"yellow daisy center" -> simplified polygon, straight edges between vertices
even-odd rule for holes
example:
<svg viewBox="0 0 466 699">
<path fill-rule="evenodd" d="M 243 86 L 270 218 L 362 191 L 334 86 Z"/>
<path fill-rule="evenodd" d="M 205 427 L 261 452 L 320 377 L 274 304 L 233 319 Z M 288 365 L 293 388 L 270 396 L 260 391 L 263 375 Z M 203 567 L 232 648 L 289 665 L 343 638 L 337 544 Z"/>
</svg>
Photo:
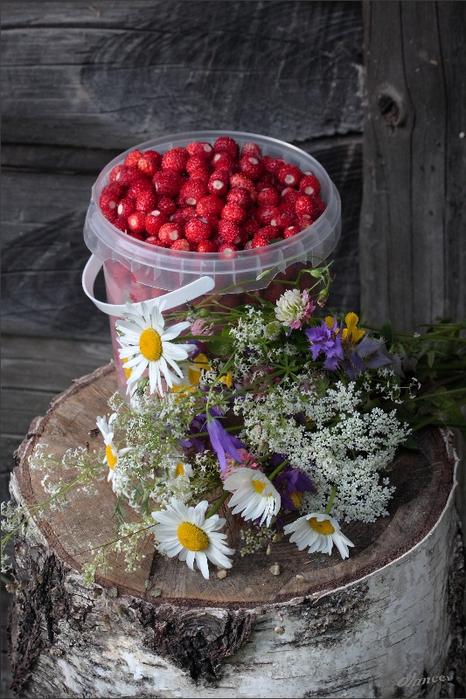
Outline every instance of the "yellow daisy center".
<svg viewBox="0 0 466 699">
<path fill-rule="evenodd" d="M 139 347 L 142 355 L 150 361 L 158 361 L 163 353 L 161 337 L 159 333 L 153 328 L 147 328 L 141 332 L 139 340 Z"/>
<path fill-rule="evenodd" d="M 262 495 L 264 490 L 265 489 L 267 484 L 262 482 L 262 481 L 254 479 L 252 479 L 252 484 L 254 489 L 257 493 Z M 272 493 L 270 493 L 266 495 L 270 498 L 271 494 Z"/>
<path fill-rule="evenodd" d="M 107 445 L 105 451 L 108 465 L 111 470 L 113 470 L 118 460 L 118 458 L 114 451 L 113 447 L 111 445 Z"/>
<path fill-rule="evenodd" d="M 183 547 L 191 551 L 203 551 L 207 549 L 209 545 L 209 539 L 206 533 L 200 527 L 188 522 L 183 522 L 178 526 L 177 533 L 178 538 Z"/>
<path fill-rule="evenodd" d="M 310 527 L 315 531 L 320 534 L 329 535 L 335 532 L 334 528 L 329 520 L 325 519 L 322 521 L 318 521 L 316 517 L 311 517 L 308 521 Z"/>
<path fill-rule="evenodd" d="M 180 462 L 179 462 L 176 467 L 175 472 L 175 477 L 184 476 L 185 476 L 185 472 L 184 465 Z"/>
</svg>

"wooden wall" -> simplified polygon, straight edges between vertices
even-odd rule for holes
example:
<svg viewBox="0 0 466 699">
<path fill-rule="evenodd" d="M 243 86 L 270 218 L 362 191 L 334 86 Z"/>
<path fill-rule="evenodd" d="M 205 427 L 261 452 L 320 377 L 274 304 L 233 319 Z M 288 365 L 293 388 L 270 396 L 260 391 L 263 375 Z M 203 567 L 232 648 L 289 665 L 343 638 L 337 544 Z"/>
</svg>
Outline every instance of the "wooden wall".
<svg viewBox="0 0 466 699">
<path fill-rule="evenodd" d="M 119 152 L 151 138 L 171 133 L 210 128 L 257 132 L 291 142 L 316 156 L 327 168 L 340 191 L 343 202 L 343 234 L 333 258 L 335 278 L 332 303 L 352 310 L 359 305 L 358 248 L 357 242 L 362 183 L 362 5 L 358 2 L 187 0 L 177 2 L 134 0 L 127 2 L 22 2 L 2 2 L 3 126 L 2 136 L 3 328 L 6 333 L 72 338 L 108 338 L 108 322 L 81 293 L 80 275 L 88 254 L 81 233 L 93 181 L 102 167 Z"/>
</svg>

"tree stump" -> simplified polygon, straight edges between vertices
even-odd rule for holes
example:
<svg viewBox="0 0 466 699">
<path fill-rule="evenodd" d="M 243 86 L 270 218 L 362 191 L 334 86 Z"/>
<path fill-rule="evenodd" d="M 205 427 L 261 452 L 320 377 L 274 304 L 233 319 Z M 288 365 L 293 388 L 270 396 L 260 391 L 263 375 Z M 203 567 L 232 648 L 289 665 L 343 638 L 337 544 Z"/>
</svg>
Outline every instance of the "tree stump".
<svg viewBox="0 0 466 699">
<path fill-rule="evenodd" d="M 141 569 L 128 574 L 122 561 L 112 560 L 112 569 L 102 573 L 92 588 L 83 586 L 80 568 L 90 558 L 88 550 L 113 538 L 115 497 L 108 482 L 97 483 L 97 494 L 74 494 L 65 512 L 53 511 L 16 544 L 16 573 L 18 584 L 11 611 L 10 646 L 14 690 L 19 697 L 336 697 L 463 696 L 461 611 L 464 580 L 463 553 L 453 501 L 456 460 L 447 431 L 433 430 L 418 435 L 419 452 L 403 452 L 392 465 L 392 477 L 397 489 L 388 516 L 370 525 L 343 525 L 343 532 L 356 544 L 349 559 L 342 561 L 338 553 L 309 555 L 284 539 L 273 545 L 271 554 L 234 555 L 233 567 L 222 580 L 212 570 L 209 582 L 180 562 L 158 555 L 149 544 Z M 28 457 L 39 444 L 58 457 L 68 448 L 86 444 L 97 415 L 108 413 L 107 400 L 116 389 L 115 370 L 111 364 L 78 381 L 53 401 L 45 417 L 36 418 L 16 455 L 17 465 L 10 484 L 13 498 L 29 507 L 45 498 L 41 472 L 29 468 Z M 275 562 L 281 567 L 279 576 L 269 572 Z M 236 536 L 230 518 L 227 524 L 233 541 Z"/>
</svg>

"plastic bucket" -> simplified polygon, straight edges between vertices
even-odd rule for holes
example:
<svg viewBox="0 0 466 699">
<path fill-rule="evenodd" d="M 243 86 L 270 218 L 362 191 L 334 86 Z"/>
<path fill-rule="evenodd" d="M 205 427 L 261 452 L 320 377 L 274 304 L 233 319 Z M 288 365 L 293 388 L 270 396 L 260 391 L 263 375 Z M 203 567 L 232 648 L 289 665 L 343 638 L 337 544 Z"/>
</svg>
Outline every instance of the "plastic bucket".
<svg viewBox="0 0 466 699">
<path fill-rule="evenodd" d="M 120 390 L 125 390 L 125 375 L 118 356 L 114 325 L 125 303 L 135 303 L 157 297 L 178 289 L 202 277 L 210 277 L 213 281 L 212 293 L 226 294 L 222 302 L 232 306 L 245 302 L 244 292 L 254 292 L 274 302 L 286 287 L 272 281 L 279 279 L 293 279 L 304 266 L 316 266 L 332 252 L 338 241 L 341 230 L 341 203 L 337 189 L 320 163 L 307 153 L 282 141 L 252 133 L 228 131 L 197 131 L 166 136 L 139 144 L 129 149 L 110 162 L 101 172 L 92 189 L 92 196 L 84 227 L 84 238 L 88 247 L 98 261 L 104 268 L 108 304 L 100 304 L 101 309 L 111 315 L 111 332 Z M 189 252 L 160 248 L 132 238 L 112 225 L 101 213 L 98 203 L 103 186 L 108 183 L 111 170 L 124 161 L 127 154 L 136 148 L 142 151 L 152 148 L 162 154 L 174 147 L 184 147 L 193 141 L 206 141 L 212 143 L 221 135 L 235 139 L 239 146 L 252 140 L 260 146 L 263 154 L 297 165 L 302 171 L 311 170 L 321 182 L 321 197 L 326 205 L 325 211 L 311 226 L 292 237 L 260 249 L 236 251 L 227 257 L 219 253 L 207 253 Z M 92 289 L 87 286 L 86 293 L 92 298 Z M 113 312 L 112 305 L 121 307 Z"/>
</svg>

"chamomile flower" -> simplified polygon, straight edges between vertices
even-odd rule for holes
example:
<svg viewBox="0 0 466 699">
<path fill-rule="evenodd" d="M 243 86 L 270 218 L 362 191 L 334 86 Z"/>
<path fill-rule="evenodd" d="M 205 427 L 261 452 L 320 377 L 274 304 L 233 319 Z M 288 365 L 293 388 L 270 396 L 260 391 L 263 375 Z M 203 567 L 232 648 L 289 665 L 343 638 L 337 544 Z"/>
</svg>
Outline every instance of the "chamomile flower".
<svg viewBox="0 0 466 699">
<path fill-rule="evenodd" d="M 226 521 L 215 514 L 206 520 L 205 515 L 208 505 L 208 501 L 202 501 L 195 507 L 190 507 L 173 497 L 165 510 L 151 512 L 157 523 L 154 527 L 158 550 L 171 558 L 177 555 L 181 561 L 185 561 L 189 568 L 193 571 L 195 562 L 206 580 L 209 578 L 208 559 L 215 565 L 225 568 L 230 568 L 232 564 L 228 557 L 235 552 L 224 543 L 226 535 L 218 532 L 224 525 Z"/>
<path fill-rule="evenodd" d="M 272 517 L 277 515 L 281 506 L 281 496 L 268 478 L 260 471 L 249 468 L 239 468 L 224 481 L 224 489 L 234 493 L 228 504 L 233 508 L 233 514 L 241 513 L 244 520 L 256 520 L 260 518 L 259 527 L 266 521 L 266 525 L 270 526 Z"/>
<path fill-rule="evenodd" d="M 309 546 L 308 553 L 319 552 L 331 554 L 334 543 L 339 551 L 343 559 L 349 557 L 349 553 L 348 546 L 353 547 L 354 545 L 341 531 L 338 522 L 328 514 L 320 513 L 310 513 L 285 526 L 284 529 L 285 534 L 292 533 L 289 541 L 297 544 L 299 551 Z"/>
<path fill-rule="evenodd" d="M 105 453 L 104 462 L 109 466 L 108 480 L 111 481 L 113 479 L 115 466 L 118 464 L 119 458 L 130 451 L 130 446 L 122 449 L 117 449 L 113 441 L 114 435 L 111 425 L 116 418 L 116 414 L 114 412 L 107 421 L 106 416 L 102 417 L 98 416 L 96 419 L 96 424 L 104 439 L 105 449 Z"/>
<path fill-rule="evenodd" d="M 183 478 L 188 480 L 192 477 L 193 473 L 193 469 L 191 465 L 180 460 L 175 458 L 172 464 L 169 469 L 169 476 L 170 480 L 175 480 L 179 478 Z"/>
<path fill-rule="evenodd" d="M 119 354 L 123 362 L 126 370 L 132 370 L 127 380 L 129 386 L 139 381 L 147 368 L 149 375 L 149 389 L 152 394 L 158 389 L 159 393 L 163 396 L 162 375 L 170 389 L 175 384 L 180 384 L 183 376 L 177 362 L 187 359 L 189 351 L 195 349 L 195 345 L 176 345 L 170 342 L 191 325 L 187 322 L 177 323 L 164 331 L 165 322 L 161 310 L 157 305 L 153 305 L 152 309 L 143 301 L 141 313 L 129 307 L 124 316 L 125 320 L 116 322 L 116 328 L 119 334 L 118 339 L 120 345 Z"/>
</svg>

